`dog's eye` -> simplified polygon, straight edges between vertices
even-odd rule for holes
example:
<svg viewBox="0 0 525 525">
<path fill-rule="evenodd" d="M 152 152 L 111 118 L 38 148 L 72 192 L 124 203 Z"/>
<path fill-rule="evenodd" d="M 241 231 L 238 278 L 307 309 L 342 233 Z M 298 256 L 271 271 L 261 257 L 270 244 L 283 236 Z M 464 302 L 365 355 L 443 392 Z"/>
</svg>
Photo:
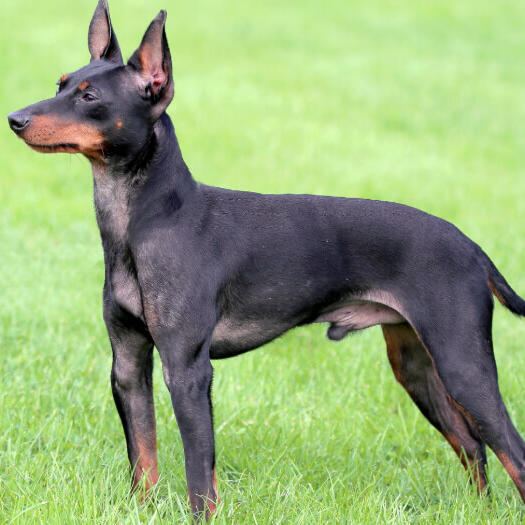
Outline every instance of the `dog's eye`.
<svg viewBox="0 0 525 525">
<path fill-rule="evenodd" d="M 90 93 L 86 93 L 82 95 L 82 100 L 86 102 L 92 102 L 96 100 L 97 98 L 97 97 Z"/>
</svg>

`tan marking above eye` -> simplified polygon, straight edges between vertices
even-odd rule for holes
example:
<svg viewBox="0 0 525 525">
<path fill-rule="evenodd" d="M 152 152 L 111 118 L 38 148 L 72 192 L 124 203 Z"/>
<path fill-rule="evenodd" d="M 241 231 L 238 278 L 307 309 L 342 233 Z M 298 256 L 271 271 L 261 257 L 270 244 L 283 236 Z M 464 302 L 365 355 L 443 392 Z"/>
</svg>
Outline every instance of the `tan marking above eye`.
<svg viewBox="0 0 525 525">
<path fill-rule="evenodd" d="M 61 76 L 59 82 L 62 83 L 66 81 L 68 77 L 68 76 L 69 75 L 65 74 Z"/>
<path fill-rule="evenodd" d="M 84 80 L 78 85 L 77 89 L 80 91 L 82 91 L 86 89 L 90 86 L 90 83 L 88 81 Z"/>
<path fill-rule="evenodd" d="M 120 119 L 119 118 L 116 122 L 116 127 L 117 129 L 121 129 L 123 126 L 123 121 Z"/>
</svg>

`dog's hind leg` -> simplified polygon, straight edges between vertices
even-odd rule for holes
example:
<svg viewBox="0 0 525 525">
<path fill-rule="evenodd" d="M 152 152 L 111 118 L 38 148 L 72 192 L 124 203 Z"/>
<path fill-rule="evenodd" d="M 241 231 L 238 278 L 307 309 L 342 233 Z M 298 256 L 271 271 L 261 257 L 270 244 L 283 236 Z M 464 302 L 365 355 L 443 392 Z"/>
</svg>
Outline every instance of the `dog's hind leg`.
<svg viewBox="0 0 525 525">
<path fill-rule="evenodd" d="M 388 357 L 396 378 L 401 384 L 424 415 L 443 435 L 451 445 L 465 467 L 472 475 L 477 488 L 480 492 L 486 487 L 486 478 L 485 469 L 486 461 L 485 446 L 476 431 L 456 406 L 447 393 L 435 370 L 431 359 L 412 328 L 407 323 L 394 325 L 383 325 L 382 328 L 387 347 Z"/>
<path fill-rule="evenodd" d="M 420 312 L 413 325 L 424 346 L 428 350 L 438 375 L 451 398 L 469 420 L 481 438 L 496 454 L 514 482 L 525 503 L 525 443 L 511 421 L 499 391 L 496 365 L 493 351 L 491 335 L 493 304 L 489 291 L 485 292 L 473 286 L 470 290 L 463 286 L 457 286 L 455 297 L 447 300 L 446 304 L 434 305 L 433 312 L 441 315 L 425 318 L 425 312 Z"/>
</svg>

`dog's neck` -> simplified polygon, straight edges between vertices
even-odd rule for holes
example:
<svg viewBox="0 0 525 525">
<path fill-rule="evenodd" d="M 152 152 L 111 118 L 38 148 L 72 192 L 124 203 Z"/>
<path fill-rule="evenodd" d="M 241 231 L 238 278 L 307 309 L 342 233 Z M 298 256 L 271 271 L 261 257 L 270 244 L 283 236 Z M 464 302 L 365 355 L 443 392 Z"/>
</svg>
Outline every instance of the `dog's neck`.
<svg viewBox="0 0 525 525">
<path fill-rule="evenodd" d="M 129 254 L 130 224 L 148 221 L 167 206 L 180 207 L 190 192 L 197 186 L 183 159 L 171 121 L 166 113 L 155 124 L 151 138 L 142 150 L 132 159 L 116 162 L 91 162 L 94 180 L 94 198 L 96 215 L 105 255 L 106 265 L 111 267 L 115 259 L 127 258 Z"/>
</svg>

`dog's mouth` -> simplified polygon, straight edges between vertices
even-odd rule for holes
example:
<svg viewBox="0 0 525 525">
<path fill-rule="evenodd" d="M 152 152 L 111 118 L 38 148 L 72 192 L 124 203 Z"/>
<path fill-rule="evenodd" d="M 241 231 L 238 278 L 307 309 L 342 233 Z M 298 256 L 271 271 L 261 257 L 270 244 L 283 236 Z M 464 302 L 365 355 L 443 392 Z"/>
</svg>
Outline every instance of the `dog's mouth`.
<svg viewBox="0 0 525 525">
<path fill-rule="evenodd" d="M 26 142 L 27 145 L 36 151 L 44 153 L 57 153 L 61 152 L 68 153 L 79 153 L 79 146 L 74 143 L 59 143 L 51 145 L 37 144 L 29 142 Z"/>
<path fill-rule="evenodd" d="M 15 129 L 15 133 L 32 149 L 41 153 L 65 153 L 74 154 L 79 153 L 96 158 L 103 156 L 105 139 L 101 131 L 92 125 L 73 120 L 69 120 L 54 114 L 45 114 L 47 115 L 26 116 L 23 128 Z"/>
</svg>

